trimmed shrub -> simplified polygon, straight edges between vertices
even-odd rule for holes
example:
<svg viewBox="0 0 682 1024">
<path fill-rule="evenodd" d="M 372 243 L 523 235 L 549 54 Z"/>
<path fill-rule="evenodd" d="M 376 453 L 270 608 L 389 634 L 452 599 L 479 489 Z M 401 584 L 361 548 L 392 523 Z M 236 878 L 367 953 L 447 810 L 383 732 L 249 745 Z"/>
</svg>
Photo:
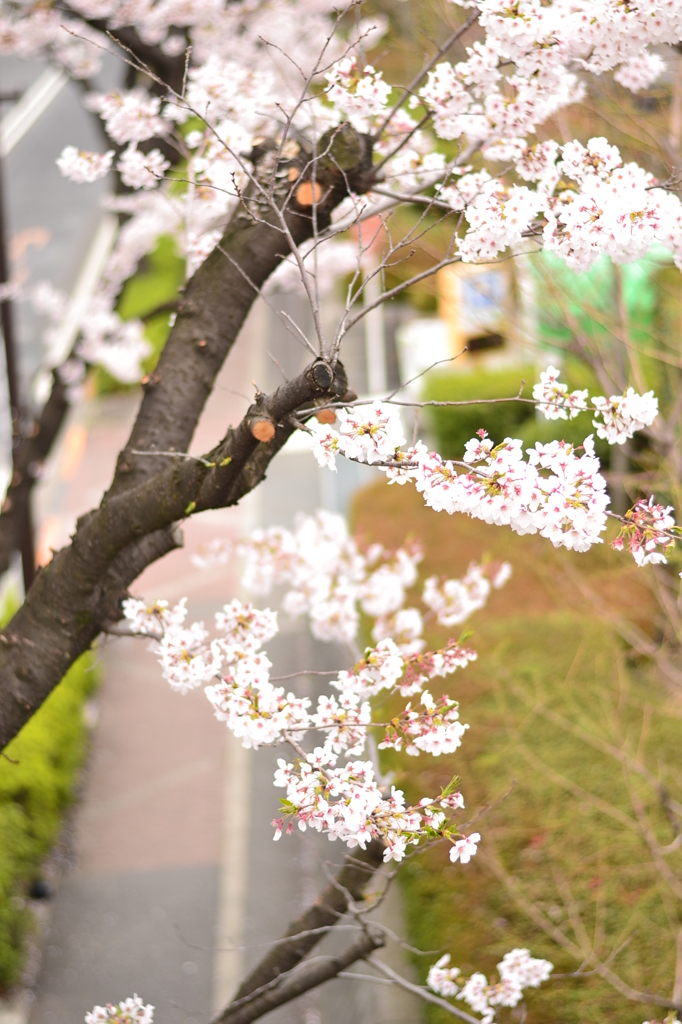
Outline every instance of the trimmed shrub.
<svg viewBox="0 0 682 1024">
<path fill-rule="evenodd" d="M 436 437 L 439 451 L 444 457 L 461 459 L 464 452 L 464 445 L 483 426 L 496 443 L 503 440 L 505 436 L 518 436 L 520 427 L 535 416 L 534 407 L 521 401 L 488 405 L 479 404 L 467 406 L 432 407 L 428 410 L 431 427 Z M 426 378 L 424 396 L 425 400 L 450 401 L 469 401 L 477 399 L 499 399 L 517 395 L 525 379 L 522 397 L 531 398 L 533 383 L 537 376 L 535 368 L 526 366 L 496 370 L 442 371 L 431 373 Z"/>
<path fill-rule="evenodd" d="M 521 438 L 525 448 L 533 446 L 536 441 L 565 440 L 577 446 L 593 431 L 590 414 L 584 413 L 573 420 L 548 420 L 537 414 L 532 404 L 511 401 L 497 404 L 443 407 L 431 407 L 427 410 L 439 453 L 445 458 L 462 459 L 465 444 L 482 427 L 497 444 L 507 436 Z M 539 378 L 539 367 L 519 366 L 494 370 L 440 371 L 427 375 L 423 396 L 425 400 L 453 401 L 506 398 L 517 395 L 522 387 L 521 397 L 531 398 L 533 385 Z M 572 360 L 565 363 L 562 375 L 570 390 L 588 388 L 591 394 L 601 394 L 601 389 L 585 365 Z M 595 438 L 597 451 L 604 466 L 609 464 L 609 444 Z M 550 364 L 552 357 L 549 353 L 543 363 Z"/>
<path fill-rule="evenodd" d="M 27 906 L 27 894 L 31 884 L 39 878 L 42 863 L 58 836 L 65 811 L 73 800 L 78 772 L 83 763 L 87 747 L 87 730 L 84 720 L 84 705 L 98 683 L 91 654 L 86 654 L 79 659 L 37 712 L 0 756 L 0 992 L 20 981 L 25 942 L 33 922 Z"/>
</svg>

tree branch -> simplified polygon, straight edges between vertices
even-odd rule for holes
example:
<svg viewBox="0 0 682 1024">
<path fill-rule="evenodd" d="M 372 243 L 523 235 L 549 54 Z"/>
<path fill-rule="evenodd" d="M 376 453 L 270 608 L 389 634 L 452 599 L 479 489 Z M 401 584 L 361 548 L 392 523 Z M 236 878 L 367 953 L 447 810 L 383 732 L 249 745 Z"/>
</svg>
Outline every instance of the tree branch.
<svg viewBox="0 0 682 1024">
<path fill-rule="evenodd" d="M 215 1020 L 213 1024 L 247 1024 L 272 1009 L 335 976 L 347 966 L 383 945 L 383 932 L 368 927 L 357 941 L 338 957 L 322 957 L 306 962 L 304 958 L 340 920 L 352 905 L 363 900 L 366 887 L 383 860 L 384 844 L 374 839 L 364 850 L 359 848 L 346 856 L 342 867 L 320 893 L 314 903 L 297 919 L 291 923 L 282 941 L 269 951 L 243 981 L 234 998 Z"/>
<path fill-rule="evenodd" d="M 311 209 L 291 198 L 288 194 L 275 196 L 282 209 L 262 200 L 260 186 L 247 189 L 223 236 L 221 246 L 212 253 L 190 281 L 156 371 L 148 385 L 128 443 L 120 455 L 114 480 L 99 509 L 81 518 L 71 544 L 55 554 L 50 564 L 39 572 L 24 603 L 0 638 L 0 749 L 16 735 L 81 653 L 88 649 L 106 622 L 115 618 L 124 580 L 129 584 L 145 566 L 175 545 L 172 526 L 194 511 L 234 504 L 263 478 L 267 465 L 297 425 L 290 417 L 299 408 L 331 394 L 341 397 L 342 366 L 320 360 L 268 397 L 259 395 L 242 423 L 228 434 L 204 462 L 186 460 L 169 466 L 167 456 L 134 456 L 133 451 L 186 451 L 215 378 L 235 340 L 257 293 L 243 286 L 243 270 L 259 289 L 287 253 L 282 223 L 290 240 L 297 245 L 313 232 Z M 327 189 L 316 210 L 317 223 L 328 224 L 332 211 L 351 188 L 362 192 L 372 183 L 371 148 L 368 138 L 348 129 L 341 140 L 347 149 L 349 132 L 354 136 L 354 165 L 342 173 L 320 163 L 317 178 Z M 253 417 L 269 418 L 275 428 L 271 443 L 263 446 L 251 430 Z M 258 157 L 252 153 L 256 177 L 260 173 Z M 144 544 L 146 535 L 157 535 L 154 541 Z"/>
<path fill-rule="evenodd" d="M 362 901 L 365 888 L 376 870 L 382 864 L 384 845 L 375 839 L 363 850 L 359 848 L 345 857 L 344 864 L 334 879 L 324 888 L 310 908 L 290 925 L 284 937 L 292 937 L 290 942 L 282 943 L 267 953 L 241 984 L 235 997 L 236 1001 L 253 992 L 294 967 L 338 922 L 349 908 L 349 895 L 354 902 Z"/>
<path fill-rule="evenodd" d="M 304 993 L 335 977 L 358 959 L 362 959 L 384 944 L 383 933 L 369 927 L 358 940 L 337 956 L 326 956 L 303 962 L 286 974 L 273 981 L 262 994 L 255 997 L 247 996 L 230 1004 L 215 1020 L 213 1024 L 249 1024 L 275 1008 L 294 999 Z"/>
<path fill-rule="evenodd" d="M 146 566 L 180 543 L 175 524 L 195 511 L 234 504 L 262 479 L 270 461 L 296 426 L 291 418 L 297 409 L 346 389 L 346 378 L 340 363 L 335 369 L 324 360 L 316 360 L 301 375 L 282 385 L 269 396 L 259 395 L 237 428 L 229 430 L 222 442 L 200 461 L 160 456 L 140 461 L 161 462 L 162 470 L 122 494 L 104 497 L 99 509 L 80 518 L 71 544 L 56 553 L 49 565 L 40 570 L 24 603 L 0 637 L 0 746 L 4 746 L 33 714 L 79 655 L 88 648 L 105 624 L 120 618 L 119 602 L 127 587 Z M 271 443 L 260 443 L 252 431 L 255 420 L 271 423 L 275 434 Z"/>
</svg>

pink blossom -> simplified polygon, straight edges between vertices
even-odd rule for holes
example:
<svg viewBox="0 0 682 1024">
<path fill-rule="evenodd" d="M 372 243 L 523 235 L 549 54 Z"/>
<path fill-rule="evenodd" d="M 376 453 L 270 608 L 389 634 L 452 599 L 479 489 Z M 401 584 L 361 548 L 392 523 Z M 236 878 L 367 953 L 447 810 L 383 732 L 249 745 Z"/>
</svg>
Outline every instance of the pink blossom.
<svg viewBox="0 0 682 1024">
<path fill-rule="evenodd" d="M 116 143 L 140 142 L 153 137 L 166 134 L 171 125 L 160 116 L 161 102 L 159 97 L 149 96 L 141 88 L 128 91 L 105 94 L 93 94 L 89 97 L 88 106 L 102 116 L 108 134 Z"/>
<path fill-rule="evenodd" d="M 567 384 L 558 381 L 560 371 L 550 365 L 540 375 L 540 383 L 533 387 L 533 399 L 540 404 L 536 407 L 546 418 L 552 420 L 573 418 L 587 408 L 588 390 L 578 390 L 569 394 Z"/>
<path fill-rule="evenodd" d="M 154 149 L 147 153 L 143 153 L 137 149 L 135 144 L 130 144 L 122 154 L 117 163 L 117 168 L 120 172 L 123 183 L 132 188 L 152 189 L 156 187 L 170 165 L 158 149 Z"/>
<path fill-rule="evenodd" d="M 152 1024 L 153 1020 L 154 1007 L 150 1004 L 144 1005 L 141 998 L 136 994 L 117 1004 L 108 1004 L 104 1006 L 97 1006 L 85 1015 L 85 1024 L 122 1024 Z"/>
<path fill-rule="evenodd" d="M 477 846 L 480 840 L 480 833 L 473 833 L 469 836 L 461 839 L 454 842 L 450 849 L 450 859 L 453 863 L 459 861 L 463 864 L 467 864 L 477 851 Z"/>
<path fill-rule="evenodd" d="M 61 173 L 72 181 L 78 183 L 91 183 L 105 176 L 109 171 L 113 162 L 114 151 L 110 150 L 103 154 L 77 150 L 75 146 L 66 146 L 56 161 Z"/>
<path fill-rule="evenodd" d="M 598 437 L 605 439 L 612 443 L 623 444 L 639 430 L 651 425 L 658 414 L 658 402 L 652 390 L 640 396 L 630 386 L 623 396 L 612 396 L 608 399 L 599 396 L 592 399 L 593 405 L 604 422 L 593 421 Z"/>
</svg>

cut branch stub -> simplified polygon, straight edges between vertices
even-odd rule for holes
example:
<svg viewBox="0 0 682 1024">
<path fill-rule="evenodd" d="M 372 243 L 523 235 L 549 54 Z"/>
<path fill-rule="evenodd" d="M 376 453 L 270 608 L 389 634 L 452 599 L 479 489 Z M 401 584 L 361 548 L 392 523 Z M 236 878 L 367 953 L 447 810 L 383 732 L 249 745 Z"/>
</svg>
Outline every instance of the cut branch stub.
<svg viewBox="0 0 682 1024">
<path fill-rule="evenodd" d="M 318 145 L 318 151 L 320 155 L 320 169 L 333 176 L 337 176 L 342 172 L 346 172 L 357 168 L 363 160 L 366 148 L 365 137 L 360 135 L 349 123 L 345 122 L 331 129 L 323 134 Z"/>
<path fill-rule="evenodd" d="M 321 390 L 326 391 L 330 389 L 335 375 L 334 370 L 330 364 L 323 360 L 317 360 L 311 366 L 308 372 L 310 380 Z"/>
<path fill-rule="evenodd" d="M 318 203 L 322 200 L 323 192 L 322 186 L 317 182 L 314 183 L 314 188 L 312 181 L 304 181 L 298 187 L 295 194 L 296 202 L 303 207 L 310 207 Z"/>
<path fill-rule="evenodd" d="M 276 429 L 276 424 L 272 418 L 263 416 L 256 416 L 250 422 L 250 430 L 252 435 L 261 443 L 271 441 L 275 435 Z"/>
<path fill-rule="evenodd" d="M 327 131 L 319 140 L 316 157 L 307 152 L 307 165 L 289 167 L 287 177 L 289 182 L 298 182 L 294 194 L 298 206 L 304 209 L 318 206 L 320 215 L 329 214 L 341 197 L 351 191 L 364 193 L 371 185 L 373 176 L 372 159 L 372 143 L 370 137 L 359 133 L 348 123 L 344 123 Z"/>
</svg>

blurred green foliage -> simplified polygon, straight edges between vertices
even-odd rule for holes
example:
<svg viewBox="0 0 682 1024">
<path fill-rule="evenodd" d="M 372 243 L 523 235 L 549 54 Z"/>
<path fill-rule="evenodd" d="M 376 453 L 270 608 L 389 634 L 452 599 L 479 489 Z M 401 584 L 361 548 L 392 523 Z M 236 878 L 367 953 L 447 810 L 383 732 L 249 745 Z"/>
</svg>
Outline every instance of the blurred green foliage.
<svg viewBox="0 0 682 1024">
<path fill-rule="evenodd" d="M 116 309 L 122 319 L 144 318 L 164 304 L 177 300 L 180 287 L 185 284 L 185 260 L 178 255 L 174 239 L 169 236 L 162 236 L 153 251 L 143 260 L 137 273 L 125 283 Z M 145 336 L 152 346 L 152 351 L 143 364 L 146 374 L 154 369 L 170 332 L 170 312 L 166 310 L 145 320 Z M 123 385 L 99 366 L 95 371 L 95 384 L 98 393 L 103 394 L 127 389 L 127 385 Z"/>
<path fill-rule="evenodd" d="M 655 247 L 648 255 L 634 262 L 616 266 L 607 257 L 601 257 L 589 270 L 579 273 L 570 269 L 558 258 L 546 253 L 536 255 L 531 264 L 537 279 L 539 341 L 549 351 L 567 351 L 577 337 L 597 361 L 620 368 L 623 375 L 636 390 L 654 389 L 664 411 L 675 399 L 679 386 L 679 368 L 669 357 L 679 350 L 680 312 L 679 272 L 666 252 Z M 638 371 L 633 380 L 633 365 Z"/>
<path fill-rule="evenodd" d="M 536 276 L 541 300 L 538 305 L 540 341 L 551 347 L 559 343 L 568 343 L 577 331 L 601 347 L 615 344 L 614 325 L 621 314 L 619 307 L 617 273 L 621 280 L 623 304 L 631 340 L 640 345 L 650 343 L 657 305 L 657 290 L 655 276 L 659 269 L 669 264 L 669 259 L 656 254 L 616 268 L 607 257 L 601 257 L 586 271 L 579 273 L 567 267 L 561 259 L 549 253 L 543 253 L 530 263 Z"/>
<path fill-rule="evenodd" d="M 25 941 L 32 925 L 31 916 L 26 904 L 27 889 L 40 875 L 41 864 L 58 836 L 65 811 L 74 798 L 74 786 L 85 756 L 87 745 L 87 730 L 84 720 L 84 705 L 98 684 L 97 673 L 92 670 L 92 655 L 86 654 L 79 659 L 33 717 L 0 756 L 0 992 L 19 981 L 21 974 Z M 3 623 L 9 619 L 17 602 L 8 600 L 0 613 Z"/>
</svg>

